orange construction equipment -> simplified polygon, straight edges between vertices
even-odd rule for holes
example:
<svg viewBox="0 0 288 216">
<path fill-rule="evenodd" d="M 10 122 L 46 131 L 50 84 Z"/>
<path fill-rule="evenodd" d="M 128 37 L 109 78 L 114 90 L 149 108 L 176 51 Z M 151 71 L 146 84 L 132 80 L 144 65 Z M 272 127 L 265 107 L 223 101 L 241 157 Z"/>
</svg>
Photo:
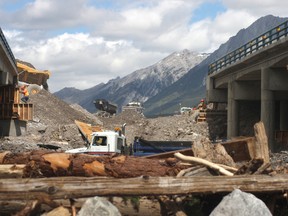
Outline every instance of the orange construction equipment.
<svg viewBox="0 0 288 216">
<path fill-rule="evenodd" d="M 47 81 L 49 78 L 51 74 L 50 71 L 46 70 L 43 70 L 43 71 L 35 69 L 34 66 L 29 63 L 18 60 L 17 59 L 17 63 L 18 77 L 19 81 L 28 84 L 28 90 L 30 94 L 34 94 L 39 92 L 40 91 L 42 87 L 41 87 L 42 85 L 45 90 L 48 90 L 48 86 Z"/>
<path fill-rule="evenodd" d="M 95 132 L 100 132 L 104 130 L 99 126 L 93 126 L 90 124 L 85 123 L 80 121 L 75 120 L 75 124 L 76 124 L 81 133 L 85 138 L 88 142 L 91 142 L 92 137 L 92 133 Z"/>
</svg>

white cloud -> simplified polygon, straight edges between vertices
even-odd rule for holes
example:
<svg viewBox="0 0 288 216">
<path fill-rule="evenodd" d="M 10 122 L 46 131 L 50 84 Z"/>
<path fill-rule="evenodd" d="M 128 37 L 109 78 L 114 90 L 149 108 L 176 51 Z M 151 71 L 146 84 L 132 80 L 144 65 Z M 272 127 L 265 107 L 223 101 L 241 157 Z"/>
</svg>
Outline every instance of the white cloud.
<svg viewBox="0 0 288 216">
<path fill-rule="evenodd" d="M 241 10 L 245 11 L 250 14 L 255 16 L 258 17 L 264 16 L 270 14 L 277 16 L 281 16 L 286 17 L 287 13 L 288 1 L 278 0 L 252 0 L 254 1 L 248 0 L 243 0 L 239 1 L 231 0 L 223 0 L 223 3 L 229 8 L 235 10 Z"/>
<path fill-rule="evenodd" d="M 97 0 L 92 1 L 84 0 L 73 0 L 69 1 L 59 0 L 31 0 L 29 4 L 11 11 L 0 9 L 1 18 L 0 23 L 16 58 L 32 63 L 39 69 L 47 69 L 53 72 L 48 83 L 52 92 L 59 90 L 64 87 L 73 87 L 84 89 L 91 87 L 101 82 L 105 82 L 118 76 L 122 77 L 136 70 L 153 64 L 175 51 L 186 49 L 201 52 L 212 52 L 243 28 L 247 27 L 262 15 L 272 14 L 278 16 L 285 16 L 288 2 L 284 1 L 260 0 L 252 1 L 244 0 L 240 1 L 228 0 L 219 1 L 215 0 L 124 0 L 111 1 Z M 197 22 L 191 23 L 191 19 L 199 5 L 205 2 L 222 3 L 227 9 L 218 13 L 216 17 L 208 17 Z M 1 1 L 2 7 L 11 1 Z M 96 7 L 96 5 L 109 3 L 101 7 Z"/>
<path fill-rule="evenodd" d="M 156 62 L 155 55 L 157 60 L 161 58 L 162 54 L 149 52 L 143 53 L 139 50 L 135 49 L 129 42 L 123 40 L 115 41 L 106 41 L 102 38 L 93 37 L 88 34 L 79 33 L 77 34 L 68 34 L 66 33 L 50 39 L 38 42 L 26 41 L 30 46 L 20 46 L 19 44 L 23 39 L 19 36 L 21 32 L 10 32 L 8 31 L 4 33 L 10 40 L 16 49 L 13 49 L 16 58 L 32 63 L 36 68 L 42 70 L 47 69 L 53 72 L 48 83 L 52 91 L 59 90 L 64 87 L 76 87 L 82 89 L 90 87 L 102 82 L 106 82 L 110 79 L 114 78 L 118 76 L 122 77 L 135 70 Z"/>
</svg>

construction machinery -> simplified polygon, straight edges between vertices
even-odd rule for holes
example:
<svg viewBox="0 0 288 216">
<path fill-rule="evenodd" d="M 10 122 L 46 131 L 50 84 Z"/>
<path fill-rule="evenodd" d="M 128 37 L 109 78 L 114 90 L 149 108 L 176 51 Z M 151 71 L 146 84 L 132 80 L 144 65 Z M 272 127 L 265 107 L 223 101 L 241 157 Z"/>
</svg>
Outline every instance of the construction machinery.
<svg viewBox="0 0 288 216">
<path fill-rule="evenodd" d="M 31 94 L 35 94 L 37 93 L 43 88 L 48 91 L 48 86 L 47 81 L 51 75 L 50 71 L 46 70 L 37 70 L 32 64 L 16 59 L 18 74 L 18 82 L 20 86 L 23 85 L 27 85 L 27 89 L 30 95 Z"/>
<path fill-rule="evenodd" d="M 135 141 L 134 139 L 132 154 L 135 156 L 146 156 L 164 153 L 175 151 L 177 151 L 189 148 L 191 151 L 191 147 L 193 143 L 192 141 L 151 141 L 145 140 L 139 137 L 135 137 Z"/>
<path fill-rule="evenodd" d="M 126 145 L 125 128 L 126 124 L 123 124 L 121 128 L 117 127 L 113 130 L 106 130 L 101 126 L 92 126 L 89 124 L 76 120 L 75 123 L 79 129 L 79 130 L 85 139 L 87 143 L 86 147 L 67 150 L 66 153 L 78 153 L 96 155 L 109 155 L 117 153 L 121 153 L 126 155 L 141 156 L 146 156 L 153 155 L 186 149 L 189 149 L 191 152 L 192 141 L 148 141 L 143 139 L 139 137 L 135 137 L 133 145 L 128 146 Z"/>
<path fill-rule="evenodd" d="M 116 153 L 122 153 L 126 142 L 126 139 L 124 134 L 125 130 L 125 124 L 120 128 L 115 128 L 115 130 L 114 131 L 110 130 L 104 130 L 102 127 L 98 126 L 92 126 L 83 122 L 77 121 L 75 121 L 75 122 L 83 136 L 84 136 L 87 142 L 87 146 L 86 147 L 67 150 L 66 153 L 82 153 L 94 155 L 108 155 Z"/>
<path fill-rule="evenodd" d="M 192 108 L 190 107 L 181 107 L 180 110 L 180 114 L 182 115 L 187 113 L 190 114 L 192 110 Z"/>
<path fill-rule="evenodd" d="M 141 104 L 140 102 L 139 102 L 134 101 L 130 102 L 125 106 L 122 107 L 122 111 L 128 111 L 133 110 L 141 114 L 142 114 L 144 109 Z"/>
<path fill-rule="evenodd" d="M 97 114 L 98 116 L 107 117 L 111 116 L 112 115 L 116 114 L 117 110 L 117 105 L 113 104 L 108 101 L 104 99 L 97 99 L 93 102 L 95 106 L 99 111 Z"/>
</svg>

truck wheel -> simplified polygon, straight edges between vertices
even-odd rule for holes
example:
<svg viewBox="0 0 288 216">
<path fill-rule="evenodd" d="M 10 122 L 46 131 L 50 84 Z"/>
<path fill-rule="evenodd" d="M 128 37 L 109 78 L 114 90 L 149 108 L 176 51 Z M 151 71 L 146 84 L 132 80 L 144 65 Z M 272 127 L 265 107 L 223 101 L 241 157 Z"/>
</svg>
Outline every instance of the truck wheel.
<svg viewBox="0 0 288 216">
<path fill-rule="evenodd" d="M 30 84 L 27 88 L 28 91 L 30 95 L 32 95 L 36 94 L 42 89 L 41 86 L 40 86 L 36 84 Z"/>
</svg>

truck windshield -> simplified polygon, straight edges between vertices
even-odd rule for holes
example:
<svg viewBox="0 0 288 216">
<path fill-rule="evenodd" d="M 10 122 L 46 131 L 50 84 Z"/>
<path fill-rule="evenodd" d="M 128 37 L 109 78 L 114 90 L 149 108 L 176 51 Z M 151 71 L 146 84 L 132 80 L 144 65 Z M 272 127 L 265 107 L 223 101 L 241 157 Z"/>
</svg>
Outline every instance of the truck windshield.
<svg viewBox="0 0 288 216">
<path fill-rule="evenodd" d="M 106 146 L 107 144 L 107 137 L 105 136 L 96 136 L 95 138 L 94 136 L 93 144 L 91 145 L 96 146 Z"/>
</svg>

